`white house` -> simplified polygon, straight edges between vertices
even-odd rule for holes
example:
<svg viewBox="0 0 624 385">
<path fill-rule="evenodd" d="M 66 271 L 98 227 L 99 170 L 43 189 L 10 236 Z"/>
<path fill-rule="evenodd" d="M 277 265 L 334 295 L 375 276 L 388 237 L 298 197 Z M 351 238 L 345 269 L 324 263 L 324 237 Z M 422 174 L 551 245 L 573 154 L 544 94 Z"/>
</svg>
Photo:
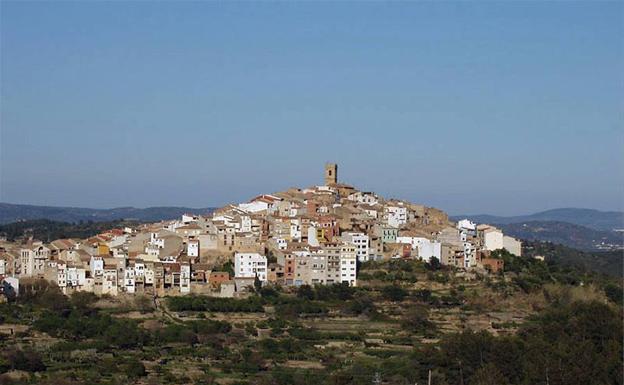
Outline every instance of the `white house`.
<svg viewBox="0 0 624 385">
<path fill-rule="evenodd" d="M 473 222 L 468 219 L 463 219 L 457 222 L 457 229 L 462 230 L 472 231 L 472 232 L 476 231 L 476 229 L 477 225 Z"/>
<path fill-rule="evenodd" d="M 385 208 L 385 212 L 387 223 L 389 226 L 397 228 L 406 223 L 407 223 L 407 208 L 401 205 L 392 205 Z"/>
<path fill-rule="evenodd" d="M 347 197 L 348 200 L 357 202 L 363 204 L 373 205 L 377 204 L 379 200 L 377 195 L 371 192 L 362 192 L 358 191 L 351 194 Z"/>
<path fill-rule="evenodd" d="M 135 267 L 131 265 L 125 268 L 124 273 L 124 287 L 126 292 L 129 293 L 135 293 L 136 290 L 136 286 Z"/>
<path fill-rule="evenodd" d="M 464 268 L 468 268 L 476 266 L 476 249 L 474 245 L 472 243 L 468 242 L 464 242 L 463 246 L 464 250 Z"/>
<path fill-rule="evenodd" d="M 109 294 L 115 296 L 118 294 L 118 279 L 117 272 L 116 268 L 105 268 L 102 274 L 101 283 L 100 294 L 104 295 L 105 294 Z M 100 280 L 99 277 L 96 282 Z"/>
<path fill-rule="evenodd" d="M 188 224 L 193 222 L 197 222 L 200 219 L 199 216 L 192 214 L 188 214 L 186 213 L 182 215 L 182 221 L 184 224 Z"/>
<path fill-rule="evenodd" d="M 240 218 L 240 232 L 251 232 L 252 230 L 252 218 L 249 216 L 245 215 L 241 215 Z"/>
<path fill-rule="evenodd" d="M 272 212 L 276 207 L 277 202 L 281 201 L 281 198 L 268 194 L 264 194 L 253 199 L 248 203 L 242 203 L 238 205 L 238 208 L 246 212 L 253 213 L 264 211 Z"/>
<path fill-rule="evenodd" d="M 263 282 L 267 280 L 267 260 L 266 256 L 261 255 L 258 253 L 241 253 L 237 252 L 235 255 L 235 277 L 248 278 L 253 278 L 257 276 L 259 280 Z"/>
<path fill-rule="evenodd" d="M 417 251 L 419 258 L 428 263 L 433 256 L 439 260 L 441 259 L 441 242 L 428 239 L 423 237 L 419 237 L 399 236 L 396 241 L 398 243 L 410 244 L 412 249 Z"/>
<path fill-rule="evenodd" d="M 191 277 L 191 269 L 190 264 L 181 264 L 180 267 L 180 292 L 184 294 L 189 293 L 190 293 L 191 289 L 190 281 Z"/>
<path fill-rule="evenodd" d="M 199 257 L 200 253 L 200 244 L 199 240 L 195 239 L 190 239 L 187 243 L 187 255 L 190 257 Z"/>
<path fill-rule="evenodd" d="M 308 244 L 311 246 L 316 247 L 320 246 L 320 243 L 317 237 L 317 231 L 316 227 L 312 225 L 308 227 Z"/>
<path fill-rule="evenodd" d="M 521 242 L 512 237 L 504 235 L 503 238 L 503 247 L 512 254 L 517 256 L 521 256 L 522 255 L 521 250 Z"/>
<path fill-rule="evenodd" d="M 21 276 L 27 277 L 44 274 L 45 270 L 46 262 L 49 259 L 50 249 L 42 245 L 40 245 L 32 249 L 22 249 L 20 252 Z"/>
<path fill-rule="evenodd" d="M 102 275 L 104 270 L 104 261 L 102 257 L 96 256 L 91 256 L 90 261 L 90 268 L 91 276 L 94 277 L 98 277 Z"/>
<path fill-rule="evenodd" d="M 300 219 L 293 219 L 291 220 L 290 229 L 290 237 L 292 241 L 300 241 L 302 236 L 302 232 L 301 228 L 302 228 Z"/>
<path fill-rule="evenodd" d="M 278 250 L 286 250 L 288 245 L 287 242 L 287 240 L 283 238 L 275 238 L 276 245 Z"/>
<path fill-rule="evenodd" d="M 341 247 L 340 258 L 340 281 L 344 283 L 345 282 L 352 286 L 357 286 L 357 257 L 356 250 L 354 246 L 350 244 L 346 244 Z"/>
<path fill-rule="evenodd" d="M 71 287 L 79 290 L 85 286 L 86 282 L 86 270 L 83 268 L 68 265 L 66 269 L 66 283 L 67 287 Z"/>
<path fill-rule="evenodd" d="M 485 225 L 486 226 L 479 226 L 479 230 L 481 238 L 483 243 L 483 247 L 487 250 L 493 251 L 504 248 L 503 239 L 503 235 L 502 231 L 494 227 Z"/>
<path fill-rule="evenodd" d="M 369 260 L 369 253 L 370 243 L 369 236 L 363 233 L 355 232 L 348 232 L 342 235 L 342 239 L 346 242 L 352 243 L 356 247 L 356 251 L 357 259 L 361 262 L 365 262 Z"/>
</svg>

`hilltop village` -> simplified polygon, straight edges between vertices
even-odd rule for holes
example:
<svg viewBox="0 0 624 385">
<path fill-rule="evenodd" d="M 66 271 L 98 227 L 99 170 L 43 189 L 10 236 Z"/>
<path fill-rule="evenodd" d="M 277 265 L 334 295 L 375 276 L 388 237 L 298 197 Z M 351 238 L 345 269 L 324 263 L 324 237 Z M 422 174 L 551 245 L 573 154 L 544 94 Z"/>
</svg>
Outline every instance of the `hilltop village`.
<svg viewBox="0 0 624 385">
<path fill-rule="evenodd" d="M 114 229 L 87 239 L 60 239 L 45 243 L 32 239 L 25 243 L 0 242 L 0 271 L 3 292 L 18 293 L 20 282 L 33 282 L 44 279 L 57 285 L 66 294 L 81 291 L 112 295 L 142 293 L 159 296 L 194 293 L 222 297 L 240 296 L 260 285 L 300 286 L 342 283 L 357 287 L 358 265 L 369 261 L 393 259 L 416 259 L 486 273 L 504 270 L 503 260 L 490 257 L 491 251 L 504 248 L 513 254 L 521 256 L 521 243 L 489 225 L 478 225 L 468 220 L 452 223 L 444 211 L 395 199 L 385 199 L 372 192 L 362 191 L 338 181 L 338 165 L 326 164 L 323 185 L 258 196 L 245 203 L 228 205 L 215 211 L 211 217 L 188 214 L 177 220 L 142 225 L 132 228 Z"/>
</svg>

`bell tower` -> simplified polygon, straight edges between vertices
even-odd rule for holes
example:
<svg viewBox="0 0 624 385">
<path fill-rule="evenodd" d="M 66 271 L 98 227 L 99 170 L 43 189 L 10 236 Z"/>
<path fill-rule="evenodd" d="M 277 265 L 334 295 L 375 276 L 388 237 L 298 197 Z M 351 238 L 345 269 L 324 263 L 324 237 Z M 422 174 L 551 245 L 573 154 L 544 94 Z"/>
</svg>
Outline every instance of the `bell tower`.
<svg viewBox="0 0 624 385">
<path fill-rule="evenodd" d="M 338 168 L 337 164 L 333 163 L 326 163 L 325 166 L 325 185 L 330 186 L 332 185 L 336 185 L 338 181 Z"/>
</svg>

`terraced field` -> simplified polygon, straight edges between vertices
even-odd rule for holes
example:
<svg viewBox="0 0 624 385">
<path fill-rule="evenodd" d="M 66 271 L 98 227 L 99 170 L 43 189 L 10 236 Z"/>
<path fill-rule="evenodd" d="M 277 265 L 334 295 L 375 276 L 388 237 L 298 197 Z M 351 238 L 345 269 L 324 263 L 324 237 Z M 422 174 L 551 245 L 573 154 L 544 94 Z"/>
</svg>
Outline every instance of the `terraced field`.
<svg viewBox="0 0 624 385">
<path fill-rule="evenodd" d="M 0 383 L 31 384 L 259 384 L 369 384 L 377 377 L 384 384 L 426 383 L 430 373 L 435 384 L 453 384 L 465 381 L 457 376 L 481 376 L 478 371 L 484 364 L 470 361 L 472 356 L 464 356 L 476 346 L 488 352 L 500 343 L 503 352 L 512 352 L 518 349 L 506 345 L 516 337 L 518 330 L 533 324 L 526 321 L 556 305 L 582 303 L 609 303 L 603 288 L 606 283 L 593 276 L 579 276 L 556 270 L 546 272 L 547 280 L 537 283 L 534 275 L 516 271 L 502 275 L 470 274 L 450 269 L 440 269 L 415 261 L 395 261 L 362 265 L 357 289 L 346 286 L 286 288 L 265 287 L 245 298 L 223 300 L 197 296 L 164 298 L 154 301 L 138 296 L 99 298 L 86 294 L 64 297 L 55 288 L 43 286 L 41 291 L 16 303 L 0 304 L 0 339 L 2 346 Z M 512 363 L 498 363 L 502 369 L 531 358 L 516 357 Z M 493 363 L 509 354 L 487 353 Z M 592 307 L 590 314 L 603 312 Z M 468 362 L 467 366 L 458 367 L 458 362 Z M 540 264 L 530 269 L 545 269 Z M 551 345 L 539 347 L 546 352 Z"/>
</svg>

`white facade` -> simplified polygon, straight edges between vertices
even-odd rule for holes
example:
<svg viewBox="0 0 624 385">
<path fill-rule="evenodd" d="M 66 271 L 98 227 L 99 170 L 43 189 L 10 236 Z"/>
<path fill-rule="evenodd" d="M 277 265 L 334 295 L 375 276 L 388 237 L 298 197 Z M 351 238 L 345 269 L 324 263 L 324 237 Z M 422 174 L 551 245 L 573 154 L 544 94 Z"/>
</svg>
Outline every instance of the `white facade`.
<svg viewBox="0 0 624 385">
<path fill-rule="evenodd" d="M 53 281 L 56 282 L 57 286 L 65 293 L 66 288 L 67 284 L 67 267 L 66 263 L 62 262 L 57 262 L 51 261 L 48 266 L 49 272 L 56 276 L 50 277 L 46 272 L 46 278 L 48 279 L 52 278 Z"/>
<path fill-rule="evenodd" d="M 252 220 L 250 216 L 244 215 L 240 217 L 240 231 L 243 232 L 251 232 L 252 230 Z"/>
<path fill-rule="evenodd" d="M 468 268 L 476 266 L 476 249 L 473 244 L 469 242 L 465 242 L 463 245 L 464 249 L 464 268 Z"/>
<path fill-rule="evenodd" d="M 86 283 L 86 271 L 84 268 L 80 268 L 73 266 L 68 266 L 66 269 L 66 285 L 69 287 L 79 288 L 83 287 Z"/>
<path fill-rule="evenodd" d="M 50 250 L 44 246 L 39 246 L 32 249 L 22 249 L 20 252 L 20 256 L 21 276 L 25 277 L 36 276 L 34 275 L 44 274 L 46 262 L 49 258 L 49 254 Z"/>
<path fill-rule="evenodd" d="M 190 257 L 199 257 L 200 253 L 200 244 L 199 240 L 189 240 L 187 244 L 187 255 Z"/>
<path fill-rule="evenodd" d="M 124 287 L 126 292 L 129 293 L 135 293 L 136 289 L 136 283 L 135 270 L 134 266 L 129 266 L 125 268 L 124 273 Z"/>
<path fill-rule="evenodd" d="M 512 254 L 517 256 L 521 256 L 521 242 L 512 237 L 504 235 L 503 238 L 503 247 Z"/>
<path fill-rule="evenodd" d="M 90 260 L 90 266 L 91 276 L 93 277 L 97 277 L 102 275 L 103 274 L 104 266 L 104 261 L 102 257 L 92 256 Z"/>
<path fill-rule="evenodd" d="M 407 223 L 407 208 L 402 206 L 387 206 L 385 210 L 387 218 L 387 223 L 389 226 L 397 228 L 406 223 Z"/>
<path fill-rule="evenodd" d="M 288 245 L 287 242 L 287 240 L 282 238 L 276 238 L 275 240 L 277 247 L 278 250 L 286 250 Z"/>
<path fill-rule="evenodd" d="M 118 287 L 117 283 L 118 279 L 116 269 L 105 269 L 103 272 L 101 281 L 102 283 L 101 294 L 109 294 L 115 296 L 118 294 Z"/>
<path fill-rule="evenodd" d="M 430 261 L 433 256 L 439 260 L 441 259 L 441 243 L 438 241 L 434 241 L 426 238 L 420 237 L 411 237 L 401 236 L 397 238 L 397 243 L 402 243 L 411 245 L 412 250 L 416 250 L 419 258 L 426 262 Z"/>
<path fill-rule="evenodd" d="M 361 262 L 365 262 L 369 260 L 369 255 L 370 243 L 369 236 L 363 233 L 345 233 L 342 237 L 344 241 L 351 243 L 356 247 L 356 253 L 357 259 Z"/>
<path fill-rule="evenodd" d="M 269 210 L 268 209 L 273 206 L 268 202 L 261 200 L 257 200 L 252 202 L 246 203 L 242 203 L 238 205 L 238 208 L 246 212 L 253 213 Z"/>
<path fill-rule="evenodd" d="M 180 292 L 183 293 L 190 293 L 191 287 L 190 283 L 191 275 L 191 268 L 189 264 L 182 264 L 180 267 Z"/>
<path fill-rule="evenodd" d="M 476 227 L 477 225 L 473 222 L 467 219 L 463 219 L 457 222 L 457 229 L 461 230 L 476 231 Z"/>
<path fill-rule="evenodd" d="M 495 228 L 490 228 L 483 231 L 483 245 L 486 250 L 492 251 L 504 248 L 503 235 L 502 231 Z"/>
<path fill-rule="evenodd" d="M 32 250 L 26 249 L 22 249 L 20 252 L 20 275 L 23 277 L 29 277 L 33 275 L 34 256 Z"/>
<path fill-rule="evenodd" d="M 308 229 L 308 244 L 311 246 L 316 247 L 320 246 L 319 239 L 318 241 L 317 234 L 317 230 L 315 226 L 309 226 Z"/>
<path fill-rule="evenodd" d="M 290 237 L 292 241 L 300 241 L 302 236 L 301 223 L 301 221 L 297 219 L 293 219 L 295 220 L 291 220 L 290 229 Z"/>
<path fill-rule="evenodd" d="M 353 201 L 363 204 L 374 205 L 378 203 L 378 198 L 376 194 L 369 192 L 362 192 L 358 191 L 358 192 L 353 193 L 348 196 L 347 199 Z"/>
<path fill-rule="evenodd" d="M 357 286 L 357 256 L 356 251 L 354 247 L 350 245 L 346 245 L 341 248 L 340 263 L 340 280 L 342 283 L 346 282 L 351 286 Z"/>
<path fill-rule="evenodd" d="M 191 214 L 183 214 L 182 217 L 182 221 L 184 224 L 188 224 L 193 222 L 197 222 L 199 219 L 199 217 L 195 215 Z"/>
<path fill-rule="evenodd" d="M 122 245 L 126 242 L 127 238 L 127 235 L 117 235 L 119 236 L 114 236 L 110 241 L 106 242 L 106 244 L 109 248 L 113 248 L 118 247 Z"/>
<path fill-rule="evenodd" d="M 261 255 L 258 253 L 237 253 L 235 255 L 235 277 L 249 278 L 253 278 L 257 276 L 259 280 L 263 282 L 267 280 L 267 260 L 266 256 Z"/>
</svg>

